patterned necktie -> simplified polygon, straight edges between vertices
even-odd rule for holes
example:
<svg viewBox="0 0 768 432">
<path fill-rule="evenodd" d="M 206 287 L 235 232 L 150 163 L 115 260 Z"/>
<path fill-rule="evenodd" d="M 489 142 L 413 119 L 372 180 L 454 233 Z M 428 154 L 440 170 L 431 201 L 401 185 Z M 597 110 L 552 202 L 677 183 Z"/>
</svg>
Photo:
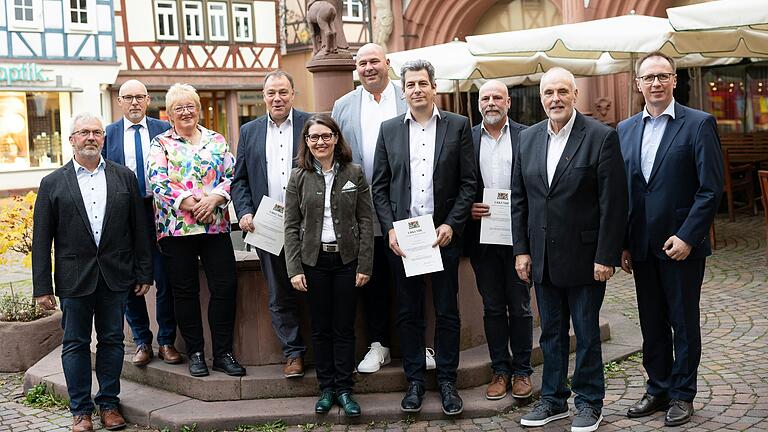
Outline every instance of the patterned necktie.
<svg viewBox="0 0 768 432">
<path fill-rule="evenodd" d="M 136 160 L 136 176 L 137 176 L 139 192 L 142 197 L 146 196 L 147 190 L 146 192 L 145 172 L 142 143 L 140 132 L 142 125 L 140 124 L 135 124 L 130 128 L 134 129 L 135 156 Z"/>
</svg>

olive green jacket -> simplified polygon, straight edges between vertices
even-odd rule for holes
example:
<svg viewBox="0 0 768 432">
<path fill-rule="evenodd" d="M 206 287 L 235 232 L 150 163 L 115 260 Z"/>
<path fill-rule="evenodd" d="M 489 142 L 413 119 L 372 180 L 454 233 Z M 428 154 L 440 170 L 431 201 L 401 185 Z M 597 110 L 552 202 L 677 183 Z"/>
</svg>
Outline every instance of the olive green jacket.
<svg viewBox="0 0 768 432">
<path fill-rule="evenodd" d="M 349 163 L 343 166 L 338 166 L 331 190 L 331 212 L 337 241 L 343 263 L 347 264 L 357 259 L 357 273 L 372 275 L 373 257 L 373 233 L 372 214 L 373 208 L 370 189 L 359 165 Z M 289 278 L 304 273 L 302 263 L 315 267 L 321 246 L 321 238 L 323 222 L 325 183 L 323 175 L 317 171 L 293 168 L 286 190 L 285 207 L 285 255 Z"/>
</svg>

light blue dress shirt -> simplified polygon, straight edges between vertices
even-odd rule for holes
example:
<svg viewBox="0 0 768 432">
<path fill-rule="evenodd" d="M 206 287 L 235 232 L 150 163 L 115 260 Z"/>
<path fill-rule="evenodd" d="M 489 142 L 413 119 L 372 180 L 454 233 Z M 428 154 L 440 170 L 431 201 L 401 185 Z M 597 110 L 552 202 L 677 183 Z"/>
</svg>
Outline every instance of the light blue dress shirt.
<svg viewBox="0 0 768 432">
<path fill-rule="evenodd" d="M 641 152 L 641 171 L 647 183 L 651 174 L 657 151 L 665 131 L 668 121 L 675 118 L 674 103 L 674 98 L 664 111 L 659 116 L 654 117 L 648 112 L 646 107 L 643 112 L 644 128 L 642 137 Z"/>
<path fill-rule="evenodd" d="M 73 163 L 83 201 L 96 245 L 99 245 L 105 211 L 107 193 L 106 178 L 104 171 L 106 163 L 102 157 L 93 173 L 81 165 L 73 158 Z"/>
</svg>

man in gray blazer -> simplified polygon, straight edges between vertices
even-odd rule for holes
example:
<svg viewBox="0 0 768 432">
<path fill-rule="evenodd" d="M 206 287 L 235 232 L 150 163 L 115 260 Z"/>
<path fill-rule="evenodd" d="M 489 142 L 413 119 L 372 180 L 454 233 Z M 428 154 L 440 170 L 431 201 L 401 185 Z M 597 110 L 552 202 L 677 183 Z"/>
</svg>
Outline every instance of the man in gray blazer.
<svg viewBox="0 0 768 432">
<path fill-rule="evenodd" d="M 381 122 L 405 113 L 407 108 L 401 89 L 393 84 L 388 78 L 389 62 L 381 46 L 370 42 L 359 49 L 356 56 L 356 67 L 362 85 L 336 101 L 333 106 L 332 117 L 338 124 L 346 141 L 352 150 L 353 163 L 360 165 L 369 185 L 372 181 L 375 148 Z M 387 244 L 374 213 L 374 260 L 373 275 L 369 283 L 362 288 L 362 297 L 370 349 L 357 367 L 359 373 L 372 373 L 378 371 L 381 366 L 390 363 L 389 307 L 390 301 L 389 277 L 390 271 L 386 256 Z"/>
</svg>

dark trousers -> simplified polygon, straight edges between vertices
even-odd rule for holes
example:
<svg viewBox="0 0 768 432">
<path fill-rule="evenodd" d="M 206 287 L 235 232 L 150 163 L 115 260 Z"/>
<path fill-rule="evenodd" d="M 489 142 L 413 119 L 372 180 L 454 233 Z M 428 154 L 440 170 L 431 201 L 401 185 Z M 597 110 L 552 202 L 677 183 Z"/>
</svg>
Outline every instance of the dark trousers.
<svg viewBox="0 0 768 432">
<path fill-rule="evenodd" d="M 267 282 L 269 293 L 269 307 L 272 325 L 278 339 L 282 343 L 284 356 L 288 358 L 303 357 L 306 351 L 306 346 L 301 336 L 299 324 L 300 320 L 299 313 L 299 298 L 297 292 L 292 286 L 288 277 L 284 250 L 277 256 L 257 248 L 255 249 L 262 265 L 262 270 Z"/>
<path fill-rule="evenodd" d="M 456 383 L 460 341 L 460 321 L 457 298 L 458 292 L 458 268 L 460 253 L 460 247 L 441 248 L 444 270 L 426 275 L 406 277 L 401 257 L 396 256 L 390 249 L 388 253 L 397 291 L 398 312 L 396 326 L 399 334 L 404 372 L 409 383 L 418 383 L 423 384 L 426 367 L 425 352 L 425 316 L 424 318 L 426 277 L 430 276 L 432 284 L 432 299 L 436 317 L 434 343 L 437 383 Z"/>
<path fill-rule="evenodd" d="M 485 245 L 483 252 L 472 256 L 470 260 L 475 273 L 477 285 L 483 301 L 484 311 L 484 328 L 494 374 L 528 376 L 533 372 L 530 362 L 532 346 L 533 317 L 531 311 L 529 286 L 519 278 L 515 269 L 515 259 L 511 246 Z"/>
<path fill-rule="evenodd" d="M 633 265 L 640 321 L 643 338 L 643 365 L 648 375 L 647 392 L 652 395 L 662 396 L 692 402 L 697 392 L 697 371 L 701 356 L 700 310 L 699 306 L 706 259 L 687 259 L 683 261 L 661 260 L 654 256 L 650 256 L 646 261 L 634 261 Z"/>
<path fill-rule="evenodd" d="M 558 407 L 565 406 L 572 390 L 576 395 L 574 400 L 577 409 L 587 406 L 602 410 L 605 389 L 599 323 L 599 313 L 605 294 L 606 282 L 596 282 L 590 285 L 562 287 L 551 284 L 546 268 L 544 280 L 535 286 L 541 321 L 541 331 L 540 344 L 544 360 L 543 369 L 541 398 Z M 573 321 L 576 340 L 576 362 L 570 390 L 567 386 L 569 347 L 569 320 Z"/>
<path fill-rule="evenodd" d="M 94 401 L 101 410 L 117 409 L 119 404 L 120 382 L 124 353 L 123 312 L 128 292 L 115 292 L 110 290 L 100 274 L 96 291 L 90 295 L 79 297 L 60 297 L 61 308 L 63 313 L 61 322 L 64 333 L 63 337 L 62 364 L 70 400 L 70 409 L 73 416 L 92 413 L 95 404 L 91 399 L 92 376 L 90 343 L 93 323 L 96 331 L 97 343 L 95 366 L 95 373 L 100 387 Z"/>
<path fill-rule="evenodd" d="M 360 289 L 367 330 L 367 339 L 369 343 L 378 342 L 385 347 L 391 347 L 389 327 L 390 299 L 390 290 L 391 272 L 387 252 L 388 248 L 387 237 L 379 236 L 374 238 L 374 249 L 373 274 L 369 282 Z"/>
<path fill-rule="evenodd" d="M 357 260 L 343 265 L 340 254 L 320 251 L 315 267 L 304 265 L 311 322 L 316 374 L 321 391 L 350 392 L 354 386 L 353 373 L 354 369 L 355 333 L 354 329 L 358 288 L 355 287 Z"/>
<path fill-rule="evenodd" d="M 234 254 L 229 232 L 219 234 L 206 234 L 171 237 L 164 237 L 160 242 L 169 283 L 173 291 L 176 320 L 186 345 L 187 354 L 204 351 L 204 339 L 200 303 L 199 262 L 202 262 L 210 295 L 208 307 L 208 321 L 211 332 L 214 356 L 220 356 L 232 351 L 237 281 Z"/>
</svg>

